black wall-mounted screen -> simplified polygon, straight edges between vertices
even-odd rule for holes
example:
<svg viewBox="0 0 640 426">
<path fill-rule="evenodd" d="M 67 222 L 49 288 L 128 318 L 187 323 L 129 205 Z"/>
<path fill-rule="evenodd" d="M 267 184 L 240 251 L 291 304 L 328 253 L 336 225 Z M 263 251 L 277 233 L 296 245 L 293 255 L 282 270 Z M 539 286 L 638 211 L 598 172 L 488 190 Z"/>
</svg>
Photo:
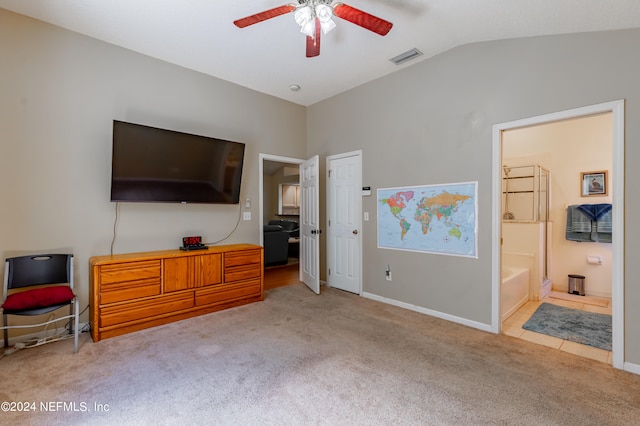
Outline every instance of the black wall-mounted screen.
<svg viewBox="0 0 640 426">
<path fill-rule="evenodd" d="M 239 200 L 245 145 L 241 143 L 173 131 L 114 120 L 113 125 L 112 173 L 111 186 L 111 201 L 238 204 Z"/>
</svg>

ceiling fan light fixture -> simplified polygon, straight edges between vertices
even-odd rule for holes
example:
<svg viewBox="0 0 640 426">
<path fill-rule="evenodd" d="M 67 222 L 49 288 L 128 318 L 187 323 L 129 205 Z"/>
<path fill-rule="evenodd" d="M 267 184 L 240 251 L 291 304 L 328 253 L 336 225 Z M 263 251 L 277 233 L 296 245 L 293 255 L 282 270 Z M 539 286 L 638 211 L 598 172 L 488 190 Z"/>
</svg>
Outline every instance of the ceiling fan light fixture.
<svg viewBox="0 0 640 426">
<path fill-rule="evenodd" d="M 332 20 L 330 20 L 326 22 L 320 22 L 321 27 L 323 34 L 324 35 L 325 35 L 335 28 L 336 25 L 335 24 Z"/>
<path fill-rule="evenodd" d="M 323 34 L 325 35 L 335 28 L 336 26 L 336 24 L 332 21 L 334 20 L 329 19 L 328 21 L 324 22 L 323 23 L 320 19 L 320 24 Z"/>
<path fill-rule="evenodd" d="M 294 18 L 297 24 L 301 27 L 300 31 L 304 34 L 308 36 L 313 37 L 315 32 L 315 18 L 313 10 L 310 6 L 305 6 L 297 9 L 294 13 Z"/>
<path fill-rule="evenodd" d="M 300 27 L 300 32 L 310 37 L 315 38 L 315 28 L 316 24 L 315 19 L 318 18 L 323 34 L 325 35 L 333 29 L 334 29 L 336 25 L 332 20 L 333 14 L 332 8 L 326 4 L 322 3 L 314 4 L 314 2 L 307 2 L 305 5 L 297 8 L 294 13 L 294 18 L 296 22 Z"/>
<path fill-rule="evenodd" d="M 325 4 L 318 4 L 315 8 L 315 12 L 317 17 L 319 18 L 321 22 L 325 22 L 330 21 L 333 15 L 332 9 L 328 6 Z"/>
<path fill-rule="evenodd" d="M 333 29 L 335 28 L 336 24 L 332 21 L 333 13 L 332 8 L 325 4 L 320 4 L 316 5 L 315 10 L 316 15 L 320 22 L 322 31 L 324 35 L 325 35 Z"/>
</svg>

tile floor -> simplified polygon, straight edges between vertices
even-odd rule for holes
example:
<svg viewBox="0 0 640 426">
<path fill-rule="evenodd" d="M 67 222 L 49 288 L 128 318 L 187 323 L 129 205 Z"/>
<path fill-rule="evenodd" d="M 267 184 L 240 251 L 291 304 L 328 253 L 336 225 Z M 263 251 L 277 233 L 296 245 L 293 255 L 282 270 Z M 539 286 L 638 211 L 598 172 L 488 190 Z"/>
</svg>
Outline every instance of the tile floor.
<svg viewBox="0 0 640 426">
<path fill-rule="evenodd" d="M 504 321 L 502 327 L 502 332 L 507 335 L 519 338 L 561 350 L 609 364 L 612 364 L 612 359 L 611 352 L 585 345 L 583 345 L 523 329 L 522 326 L 531 316 L 536 310 L 541 303 L 545 302 L 571 308 L 584 310 L 586 311 L 611 315 L 611 303 L 606 307 L 595 306 L 589 304 L 581 303 L 579 298 L 584 296 L 576 296 L 575 301 L 564 300 L 547 297 L 540 301 L 529 301 L 511 316 Z"/>
</svg>

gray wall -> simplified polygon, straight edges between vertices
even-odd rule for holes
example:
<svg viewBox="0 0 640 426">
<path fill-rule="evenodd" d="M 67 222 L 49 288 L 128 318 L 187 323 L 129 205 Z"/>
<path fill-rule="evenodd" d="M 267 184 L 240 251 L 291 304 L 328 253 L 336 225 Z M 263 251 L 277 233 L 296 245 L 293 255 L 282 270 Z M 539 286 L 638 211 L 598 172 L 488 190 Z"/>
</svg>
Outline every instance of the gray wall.
<svg viewBox="0 0 640 426">
<path fill-rule="evenodd" d="M 363 185 L 376 188 L 453 182 L 478 181 L 479 209 L 478 259 L 472 259 L 378 249 L 376 237 L 376 197 L 363 197 L 363 210 L 370 212 L 371 221 L 364 222 L 363 245 L 364 264 L 363 275 L 364 291 L 380 296 L 484 324 L 491 324 L 491 242 L 492 128 L 494 124 L 620 99 L 626 99 L 626 218 L 635 218 L 640 204 L 640 195 L 633 187 L 640 179 L 640 169 L 633 167 L 634 159 L 640 158 L 640 144 L 635 143 L 640 136 L 640 84 L 637 76 L 640 69 L 640 30 L 625 31 L 543 37 L 480 43 L 462 46 L 312 106 L 308 108 L 308 155 L 331 155 L 358 149 L 363 149 Z M 640 363 L 640 313 L 635 308 L 640 301 L 639 266 L 637 261 L 639 222 L 626 220 L 625 321 L 626 362 Z M 393 282 L 384 280 L 384 267 L 391 264 Z"/>
<path fill-rule="evenodd" d="M 116 253 L 178 248 L 184 235 L 202 235 L 205 242 L 222 239 L 232 231 L 247 197 L 252 199 L 253 221 L 240 221 L 237 231 L 224 243 L 259 243 L 258 214 L 258 152 L 304 157 L 307 147 L 301 142 L 306 137 L 305 108 L 198 73 L 120 48 L 0 9 L 0 255 L 6 257 L 36 252 L 70 251 L 76 254 L 76 276 L 83 309 L 88 302 L 89 282 L 88 269 L 90 256 L 110 254 L 117 205 L 109 201 L 111 162 L 111 126 L 114 119 L 247 143 L 241 194 L 242 204 L 235 206 L 121 203 L 114 247 Z"/>
</svg>

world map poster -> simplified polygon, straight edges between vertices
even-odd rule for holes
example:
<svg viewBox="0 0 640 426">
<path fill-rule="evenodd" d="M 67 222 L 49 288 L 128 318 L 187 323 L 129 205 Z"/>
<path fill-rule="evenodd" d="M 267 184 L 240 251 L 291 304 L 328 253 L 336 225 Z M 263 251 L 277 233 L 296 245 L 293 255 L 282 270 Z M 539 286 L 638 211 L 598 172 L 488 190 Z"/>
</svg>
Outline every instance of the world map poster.
<svg viewBox="0 0 640 426">
<path fill-rule="evenodd" d="M 378 248 L 414 251 L 477 258 L 477 182 L 458 183 L 395 188 L 381 188 L 377 190 L 378 222 Z"/>
</svg>

